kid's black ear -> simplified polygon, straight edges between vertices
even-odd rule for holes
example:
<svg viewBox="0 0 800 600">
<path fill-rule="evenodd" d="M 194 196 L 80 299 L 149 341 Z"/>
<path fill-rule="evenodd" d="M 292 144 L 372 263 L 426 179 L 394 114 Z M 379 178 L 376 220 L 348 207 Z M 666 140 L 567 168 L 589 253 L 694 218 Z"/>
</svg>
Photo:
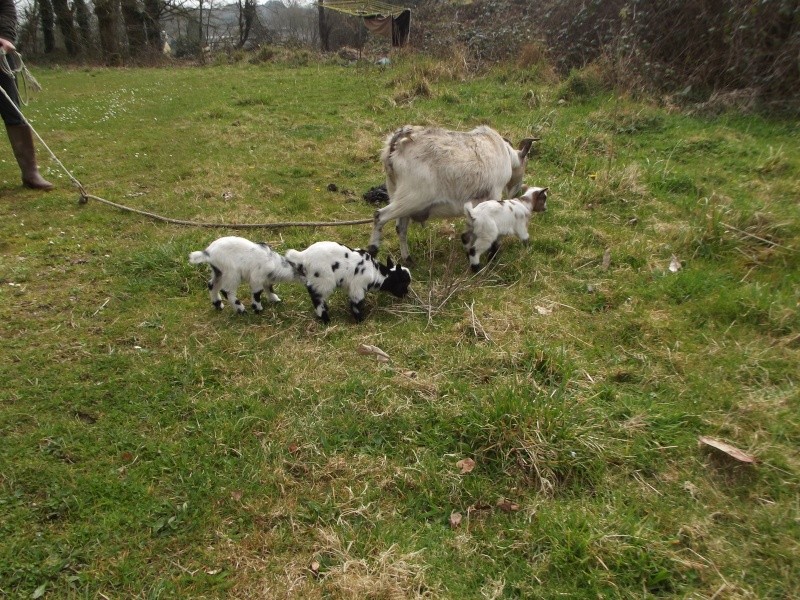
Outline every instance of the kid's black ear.
<svg viewBox="0 0 800 600">
<path fill-rule="evenodd" d="M 394 267 L 394 264 L 391 258 L 392 257 L 387 257 L 387 266 L 390 270 L 391 269 Z"/>
</svg>

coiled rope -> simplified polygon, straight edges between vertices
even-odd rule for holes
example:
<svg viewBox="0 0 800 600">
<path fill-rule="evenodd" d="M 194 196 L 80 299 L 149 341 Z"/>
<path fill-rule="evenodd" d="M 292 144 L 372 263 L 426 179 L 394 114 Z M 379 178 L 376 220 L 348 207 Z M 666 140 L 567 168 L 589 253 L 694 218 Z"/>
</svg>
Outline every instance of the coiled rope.
<svg viewBox="0 0 800 600">
<path fill-rule="evenodd" d="M 80 181 L 69 171 L 30 123 L 21 110 L 1 86 L 0 90 L 22 119 L 49 154 L 51 158 L 67 175 L 72 183 L 80 192 L 79 204 L 86 204 L 90 199 L 124 211 L 140 215 L 156 221 L 177 225 L 204 228 L 248 229 L 270 229 L 296 227 L 333 227 L 364 224 L 373 222 L 373 218 L 341 221 L 305 221 L 283 222 L 249 223 L 219 223 L 177 219 L 123 205 L 88 193 Z M 17 78 L 18 73 L 22 75 L 26 94 L 26 100 L 21 102 L 27 106 L 27 94 L 28 86 L 35 91 L 41 91 L 41 86 L 26 67 L 19 52 L 13 51 L 12 54 L 17 67 L 12 67 L 5 52 L 0 52 L 0 71 L 11 77 Z"/>
</svg>

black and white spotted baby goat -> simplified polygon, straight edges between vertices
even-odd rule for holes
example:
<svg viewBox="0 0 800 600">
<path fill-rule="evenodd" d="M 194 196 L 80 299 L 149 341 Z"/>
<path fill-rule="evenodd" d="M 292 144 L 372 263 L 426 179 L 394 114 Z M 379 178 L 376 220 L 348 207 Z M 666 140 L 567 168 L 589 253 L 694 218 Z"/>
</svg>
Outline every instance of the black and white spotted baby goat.
<svg viewBox="0 0 800 600">
<path fill-rule="evenodd" d="M 347 289 L 350 301 L 350 310 L 357 322 L 364 319 L 364 300 L 368 290 L 377 289 L 388 292 L 397 297 L 402 297 L 407 294 L 411 279 L 409 270 L 388 260 L 386 265 L 381 264 L 365 251 L 360 249 L 352 249 L 331 241 L 321 241 L 313 244 L 303 251 L 291 250 L 286 251 L 286 258 L 295 268 L 298 275 L 303 277 L 317 315 L 325 324 L 330 321 L 327 300 L 336 288 L 343 287 Z"/>
<path fill-rule="evenodd" d="M 476 272 L 480 270 L 480 256 L 488 250 L 488 260 L 492 259 L 499 249 L 499 236 L 516 235 L 526 246 L 529 240 L 528 225 L 532 212 L 546 212 L 548 188 L 522 186 L 522 196 L 507 200 L 493 200 L 466 204 L 464 210 L 467 221 L 467 230 L 462 234 L 461 239 L 468 254 L 472 270 Z"/>
<path fill-rule="evenodd" d="M 212 271 L 212 276 L 208 283 L 210 300 L 217 309 L 222 309 L 223 305 L 220 294 L 230 301 L 238 313 L 245 313 L 245 307 L 236 296 L 236 292 L 242 281 L 248 281 L 252 294 L 252 307 L 255 312 L 262 312 L 261 295 L 266 288 L 270 302 L 279 302 L 280 298 L 274 293 L 273 285 L 282 282 L 301 281 L 294 269 L 285 258 L 263 243 L 255 243 L 243 238 L 234 236 L 226 236 L 213 241 L 205 250 L 191 252 L 188 259 L 191 264 L 209 263 Z"/>
</svg>

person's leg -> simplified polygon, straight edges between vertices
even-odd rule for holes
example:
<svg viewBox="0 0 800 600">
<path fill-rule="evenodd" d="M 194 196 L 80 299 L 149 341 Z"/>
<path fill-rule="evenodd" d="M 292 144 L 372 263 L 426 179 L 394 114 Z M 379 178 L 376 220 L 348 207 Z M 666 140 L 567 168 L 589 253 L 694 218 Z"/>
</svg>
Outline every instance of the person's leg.
<svg viewBox="0 0 800 600">
<path fill-rule="evenodd" d="M 4 122 L 14 155 L 20 168 L 23 186 L 48 191 L 54 188 L 53 184 L 43 178 L 38 168 L 32 131 L 15 107 L 9 104 L 9 99 L 0 93 L 0 114 Z M 19 105 L 19 95 L 14 78 L 0 71 L 0 85 L 17 107 Z"/>
</svg>

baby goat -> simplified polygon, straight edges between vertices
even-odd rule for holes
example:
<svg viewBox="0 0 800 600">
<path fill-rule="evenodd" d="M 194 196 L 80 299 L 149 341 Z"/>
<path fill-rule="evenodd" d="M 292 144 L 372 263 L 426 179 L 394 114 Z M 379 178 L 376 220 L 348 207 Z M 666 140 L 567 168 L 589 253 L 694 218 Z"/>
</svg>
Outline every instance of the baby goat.
<svg viewBox="0 0 800 600">
<path fill-rule="evenodd" d="M 298 275 L 304 278 L 308 290 L 317 316 L 326 324 L 330 321 L 328 310 L 327 299 L 337 287 L 346 287 L 349 295 L 351 312 L 356 321 L 363 320 L 364 299 L 368 290 L 377 289 L 389 292 L 398 297 L 406 296 L 411 280 L 409 269 L 394 264 L 389 258 L 386 266 L 375 261 L 369 253 L 360 249 L 355 250 L 331 241 L 321 241 L 313 244 L 303 251 L 287 250 L 286 258 L 294 267 Z"/>
<path fill-rule="evenodd" d="M 460 236 L 469 256 L 471 268 L 475 273 L 480 270 L 480 256 L 488 249 L 487 259 L 491 260 L 499 249 L 498 238 L 503 235 L 516 235 L 527 245 L 529 238 L 527 227 L 532 212 L 545 212 L 548 188 L 522 186 L 523 193 L 520 197 L 508 200 L 495 200 L 485 201 L 478 204 L 470 203 L 466 204 L 464 210 L 467 221 L 467 230 Z"/>
<path fill-rule="evenodd" d="M 218 309 L 222 309 L 223 305 L 220 294 L 230 301 L 238 313 L 245 313 L 245 307 L 236 296 L 236 291 L 243 280 L 248 280 L 252 294 L 252 307 L 255 312 L 262 312 L 261 295 L 265 288 L 268 290 L 268 299 L 273 302 L 279 302 L 280 298 L 274 293 L 273 284 L 282 282 L 301 281 L 287 260 L 264 243 L 254 243 L 241 237 L 227 236 L 213 241 L 205 250 L 191 252 L 188 259 L 191 264 L 207 263 L 211 266 L 212 276 L 208 283 L 211 302 Z"/>
</svg>

